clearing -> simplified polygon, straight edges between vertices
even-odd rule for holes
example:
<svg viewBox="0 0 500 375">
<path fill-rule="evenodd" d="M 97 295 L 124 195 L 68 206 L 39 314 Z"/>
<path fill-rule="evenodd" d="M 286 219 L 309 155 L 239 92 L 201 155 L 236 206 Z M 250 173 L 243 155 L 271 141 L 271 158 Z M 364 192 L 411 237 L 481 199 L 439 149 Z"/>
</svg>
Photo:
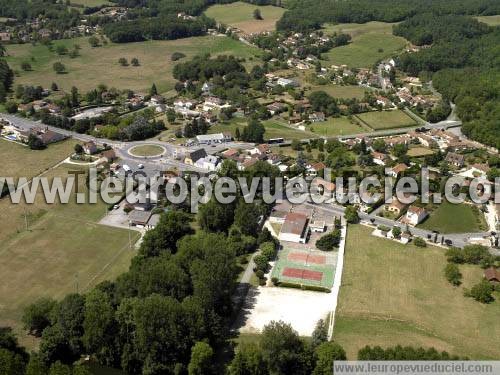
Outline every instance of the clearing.
<svg viewBox="0 0 500 375">
<path fill-rule="evenodd" d="M 266 130 L 264 136 L 265 139 L 276 138 L 284 138 L 288 140 L 298 139 L 313 138 L 317 136 L 309 132 L 293 129 L 277 120 L 271 119 L 270 120 L 261 121 Z M 237 127 L 242 132 L 244 127 L 247 125 L 247 120 L 243 118 L 236 118 L 227 123 L 219 123 L 210 127 L 208 132 L 209 134 L 224 132 L 230 132 L 234 138 Z"/>
<path fill-rule="evenodd" d="M 491 16 L 480 16 L 476 17 L 479 21 L 487 24 L 490 26 L 496 26 L 500 25 L 500 15 L 493 15 Z"/>
<path fill-rule="evenodd" d="M 100 83 L 119 89 L 129 89 L 146 93 L 154 82 L 161 93 L 174 89 L 175 81 L 172 75 L 173 67 L 178 63 L 188 60 L 196 55 L 207 53 L 214 55 L 229 54 L 249 60 L 261 53 L 258 49 L 224 36 L 203 36 L 167 41 L 151 41 L 117 44 L 109 42 L 101 47 L 93 48 L 88 44 L 88 38 L 80 38 L 54 41 L 54 53 L 45 46 L 40 44 L 7 45 L 7 51 L 8 55 L 7 60 L 12 68 L 19 72 L 14 84 L 37 85 L 49 88 L 53 81 L 61 88 L 68 91 L 74 86 L 83 92 L 96 88 Z M 65 45 L 70 51 L 76 43 L 81 47 L 79 51 L 80 56 L 72 59 L 68 55 L 60 56 L 56 54 L 55 49 L 57 45 Z M 125 67 L 121 66 L 117 60 L 122 57 L 126 58 L 129 62 L 133 57 L 139 58 L 140 66 L 136 67 L 130 65 Z M 67 74 L 55 74 L 52 66 L 58 60 L 66 66 Z M 182 52 L 187 56 L 176 62 L 171 61 L 171 55 L 175 52 Z M 24 72 L 21 68 L 22 62 L 30 62 L 33 71 Z"/>
<path fill-rule="evenodd" d="M 318 320 L 322 319 L 326 319 L 331 310 L 333 303 L 333 294 L 331 293 L 308 291 L 297 289 L 284 288 L 269 286 L 260 286 L 255 288 L 250 288 L 246 299 L 245 304 L 241 310 L 238 321 L 242 326 L 239 333 L 246 334 L 253 334 L 260 333 L 264 326 L 274 319 L 275 321 L 282 320 L 291 324 L 294 329 L 302 336 L 311 336 L 312 333 Z"/>
<path fill-rule="evenodd" d="M 234 2 L 236 3 L 215 5 L 208 8 L 205 13 L 208 17 L 213 18 L 218 22 L 227 25 L 237 28 L 248 34 L 275 30 L 275 24 L 281 17 L 286 10 L 282 8 L 268 5 L 266 6 L 261 6 L 240 2 Z M 259 9 L 263 20 L 256 20 L 253 15 L 254 9 Z"/>
<path fill-rule="evenodd" d="M 309 128 L 313 132 L 321 136 L 342 136 L 352 134 L 356 134 L 370 132 L 370 128 L 366 128 L 350 120 L 346 117 L 340 117 L 338 118 L 327 118 L 327 120 L 323 122 L 312 123 Z"/>
<path fill-rule="evenodd" d="M 423 223 L 418 226 L 421 228 L 431 230 L 436 230 L 442 233 L 462 233 L 487 231 L 488 229 L 484 215 L 476 208 L 472 205 L 468 204 L 453 204 L 445 200 L 434 209 Z"/>
<path fill-rule="evenodd" d="M 312 91 L 323 91 L 336 98 L 348 99 L 355 98 L 359 100 L 363 99 L 367 90 L 364 88 L 359 86 L 349 85 L 344 86 L 342 85 L 322 85 L 320 86 L 315 86 Z"/>
<path fill-rule="evenodd" d="M 407 153 L 409 157 L 423 157 L 425 156 L 434 154 L 434 151 L 426 147 L 420 146 L 410 146 Z"/>
<path fill-rule="evenodd" d="M 432 347 L 458 355 L 468 356 L 472 359 L 495 359 L 500 357 L 500 325 L 497 320 L 500 313 L 500 302 L 496 301 L 490 304 L 485 305 L 463 296 L 463 289 L 471 286 L 481 280 L 483 271 L 479 266 L 461 265 L 460 270 L 463 275 L 463 286 L 454 287 L 446 281 L 443 272 L 446 262 L 443 249 L 435 247 L 419 248 L 411 244 L 403 245 L 397 242 L 369 235 L 373 229 L 358 225 L 350 225 L 348 231 L 342 285 L 340 291 L 334 334 L 334 339 L 345 348 L 349 359 L 356 360 L 358 350 L 366 345 L 379 345 L 383 347 L 402 345 Z"/>
<path fill-rule="evenodd" d="M 397 54 L 404 48 L 407 42 L 404 38 L 395 36 L 391 34 L 379 33 L 374 32 L 372 33 L 363 33 L 353 37 L 350 44 L 332 49 L 328 52 L 324 54 L 325 58 L 332 64 L 337 65 L 346 65 L 353 68 L 367 68 L 371 67 L 379 61 L 388 58 Z"/>
<path fill-rule="evenodd" d="M 34 204 L 11 204 L 10 200 L 5 198 L 0 201 L 0 221 L 3 225 L 0 229 L 0 262 L 2 269 L 0 276 L 0 326 L 7 325 L 13 327 L 23 344 L 32 347 L 36 344 L 33 337 L 27 336 L 23 330 L 20 321 L 23 309 L 30 303 L 41 297 L 61 298 L 66 294 L 77 290 L 82 292 L 102 281 L 114 278 L 126 271 L 135 252 L 130 250 L 128 230 L 103 226 L 96 223 L 107 211 L 107 205 L 102 202 L 95 204 L 76 204 L 73 199 L 67 204 L 46 204 L 40 192 Z M 46 173 L 49 178 L 59 176 L 64 180 L 70 170 L 74 170 L 79 167 L 63 165 Z M 133 243 L 138 239 L 138 232 L 132 231 L 130 236 Z M 86 191 L 84 179 L 80 178 L 80 191 Z"/>
<path fill-rule="evenodd" d="M 400 110 L 392 110 L 388 111 L 375 111 L 359 114 L 355 116 L 362 121 L 366 125 L 374 130 L 380 130 L 397 128 L 406 127 L 417 126 L 418 124 L 415 120 L 410 117 L 404 112 Z"/>
</svg>

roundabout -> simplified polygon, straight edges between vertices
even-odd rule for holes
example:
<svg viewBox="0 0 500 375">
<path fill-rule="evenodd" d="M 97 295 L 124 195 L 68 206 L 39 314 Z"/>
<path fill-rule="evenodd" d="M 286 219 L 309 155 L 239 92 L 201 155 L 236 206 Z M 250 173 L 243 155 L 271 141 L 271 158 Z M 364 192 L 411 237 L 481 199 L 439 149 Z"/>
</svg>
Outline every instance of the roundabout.
<svg viewBox="0 0 500 375">
<path fill-rule="evenodd" d="M 142 157 L 146 158 L 151 157 L 159 157 L 164 155 L 167 151 L 165 147 L 155 144 L 145 144 L 141 145 L 137 145 L 127 150 L 128 154 L 134 157 Z"/>
</svg>

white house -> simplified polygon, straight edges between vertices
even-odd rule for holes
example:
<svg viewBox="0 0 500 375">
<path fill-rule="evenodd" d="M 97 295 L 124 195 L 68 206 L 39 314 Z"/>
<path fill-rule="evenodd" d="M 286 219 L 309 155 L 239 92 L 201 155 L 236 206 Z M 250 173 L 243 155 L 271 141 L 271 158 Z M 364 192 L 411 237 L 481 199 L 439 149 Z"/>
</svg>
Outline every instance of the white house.
<svg viewBox="0 0 500 375">
<path fill-rule="evenodd" d="M 199 159 L 195 162 L 195 166 L 209 171 L 215 171 L 218 169 L 219 163 L 219 158 L 213 155 L 208 155 L 203 158 Z"/>
<path fill-rule="evenodd" d="M 428 214 L 426 210 L 423 208 L 411 205 L 408 209 L 406 213 L 405 220 L 408 224 L 414 225 L 418 225 L 420 223 L 426 218 Z"/>
<path fill-rule="evenodd" d="M 280 77 L 282 78 L 278 78 L 277 83 L 279 85 L 283 87 L 285 87 L 289 86 L 296 87 L 300 85 L 294 80 L 285 78 Z"/>
</svg>

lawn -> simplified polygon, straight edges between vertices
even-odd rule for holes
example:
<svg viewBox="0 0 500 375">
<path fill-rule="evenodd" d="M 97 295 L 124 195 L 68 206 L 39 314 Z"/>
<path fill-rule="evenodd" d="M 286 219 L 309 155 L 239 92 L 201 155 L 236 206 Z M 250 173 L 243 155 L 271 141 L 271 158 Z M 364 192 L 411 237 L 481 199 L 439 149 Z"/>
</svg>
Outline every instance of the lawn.
<svg viewBox="0 0 500 375">
<path fill-rule="evenodd" d="M 359 100 L 363 100 L 366 90 L 365 88 L 359 86 L 349 85 L 351 86 L 333 85 L 325 85 L 323 86 L 315 86 L 312 91 L 323 91 L 336 98 L 340 98 L 347 99 L 355 98 Z"/>
<path fill-rule="evenodd" d="M 500 15 L 493 15 L 491 16 L 480 16 L 476 17 L 479 21 L 487 24 L 491 26 L 496 26 L 500 25 Z"/>
<path fill-rule="evenodd" d="M 0 171 L 0 176 L 5 177 L 12 177 L 16 178 L 21 177 L 31 178 L 37 175 L 61 161 L 67 158 L 74 150 L 74 146 L 76 142 L 72 140 L 68 140 L 51 145 L 44 150 L 32 150 L 25 146 L 15 143 L 0 139 L 0 158 L 1 162 Z"/>
<path fill-rule="evenodd" d="M 474 206 L 466 204 L 454 204 L 450 203 L 445 200 L 435 209 L 423 223 L 418 226 L 424 229 L 436 230 L 442 233 L 455 233 L 478 232 L 489 230 L 483 214 L 474 208 Z"/>
<path fill-rule="evenodd" d="M 426 147 L 420 146 L 409 147 L 407 154 L 411 157 L 421 157 L 434 154 L 434 151 Z"/>
<path fill-rule="evenodd" d="M 133 155 L 138 156 L 156 156 L 161 154 L 166 150 L 162 147 L 157 145 L 140 145 L 142 146 L 137 146 L 132 148 L 130 151 Z"/>
<path fill-rule="evenodd" d="M 500 302 L 496 301 L 488 305 L 484 305 L 463 296 L 463 287 L 469 288 L 482 278 L 482 270 L 477 266 L 460 266 L 460 270 L 463 274 L 464 285 L 456 288 L 447 282 L 442 272 L 446 262 L 442 249 L 434 247 L 421 248 L 371 236 L 371 229 L 358 225 L 351 225 L 348 232 L 344 268 L 335 325 L 334 339 L 346 349 L 349 359 L 356 359 L 358 350 L 366 345 L 378 345 L 385 347 L 401 344 L 406 345 L 430 347 L 475 359 L 497 359 L 500 355 L 500 326 L 498 319 L 500 312 Z"/>
<path fill-rule="evenodd" d="M 379 61 L 395 55 L 401 51 L 407 43 L 406 39 L 389 34 L 375 33 L 366 33 L 353 37 L 351 43 L 345 46 L 334 48 L 324 55 L 331 64 L 340 65 L 344 64 L 353 68 L 369 68 Z"/>
<path fill-rule="evenodd" d="M 404 112 L 400 110 L 393 110 L 389 111 L 376 111 L 364 113 L 360 114 L 356 116 L 358 118 L 368 126 L 374 130 L 380 130 L 404 127 L 416 126 L 418 125 L 415 120 L 410 117 Z"/>
<path fill-rule="evenodd" d="M 23 343 L 31 347 L 35 344 L 22 330 L 20 319 L 24 307 L 38 298 L 46 296 L 58 299 L 68 293 L 76 291 L 84 292 L 101 281 L 114 278 L 128 269 L 130 261 L 134 254 L 129 248 L 128 230 L 103 226 L 96 223 L 106 213 L 106 205 L 101 202 L 97 204 L 76 204 L 73 200 L 68 204 L 45 204 L 42 194 L 38 194 L 34 205 L 13 204 L 7 199 L 0 200 L 0 240 L 2 244 L 0 248 L 0 262 L 2 269 L 0 276 L 0 326 L 7 325 L 13 327 Z M 75 166 L 68 167 L 63 165 L 47 173 L 48 177 L 60 176 L 65 177 L 70 169 L 75 170 Z M 134 243 L 137 239 L 139 234 L 133 230 L 131 239 Z M 80 191 L 86 191 L 84 178 L 80 182 Z"/>
<path fill-rule="evenodd" d="M 368 131 L 367 129 L 359 125 L 352 122 L 346 117 L 340 117 L 338 118 L 328 118 L 327 121 L 314 123 L 310 125 L 310 129 L 316 134 L 323 136 L 340 136 L 344 135 L 353 134 L 364 133 Z"/>
<path fill-rule="evenodd" d="M 258 6 L 241 2 L 236 2 L 231 4 L 214 5 L 207 9 L 205 13 L 207 16 L 213 18 L 220 23 L 235 27 L 248 34 L 274 30 L 276 21 L 280 19 L 286 9 L 273 6 Z M 254 9 L 259 9 L 263 20 L 255 20 L 253 16 Z"/>
<path fill-rule="evenodd" d="M 260 53 L 258 49 L 227 37 L 204 36 L 167 41 L 149 41 L 134 43 L 115 44 L 111 43 L 95 48 L 90 47 L 87 38 L 80 38 L 64 40 L 54 42 L 54 46 L 63 45 L 71 50 L 76 43 L 81 47 L 80 56 L 73 59 L 66 55 L 61 57 L 44 46 L 39 44 L 35 46 L 28 44 L 7 46 L 8 55 L 7 60 L 13 69 L 20 73 L 15 79 L 15 84 L 41 85 L 49 88 L 54 81 L 65 90 L 70 90 L 73 85 L 81 91 L 87 91 L 94 88 L 100 83 L 120 89 L 130 89 L 146 93 L 154 82 L 160 92 L 166 92 L 174 88 L 175 81 L 172 75 L 173 66 L 179 62 L 185 61 L 198 54 L 211 53 L 212 55 L 229 54 L 247 59 L 248 67 L 253 63 L 249 60 Z M 135 67 L 131 65 L 124 67 L 117 62 L 122 56 L 129 61 L 136 56 L 139 60 L 141 66 Z M 56 61 L 61 61 L 66 67 L 68 73 L 59 75 L 54 72 L 52 66 Z M 175 52 L 183 52 L 187 57 L 177 62 L 171 62 L 171 55 Z M 33 71 L 23 72 L 20 66 L 25 61 L 30 63 Z"/>
<path fill-rule="evenodd" d="M 276 138 L 284 138 L 287 140 L 311 138 L 317 137 L 313 133 L 297 130 L 290 128 L 281 122 L 280 121 L 271 119 L 272 120 L 266 120 L 262 122 L 266 130 L 264 136 L 265 139 Z M 210 127 L 209 132 L 210 134 L 224 132 L 230 132 L 235 137 L 236 128 L 238 128 L 242 134 L 243 129 L 247 124 L 247 120 L 243 118 L 238 118 L 226 123 L 220 123 Z"/>
<path fill-rule="evenodd" d="M 392 35 L 393 24 L 394 26 L 398 23 L 389 23 L 374 21 L 362 24 L 356 23 L 344 23 L 332 25 L 333 24 L 325 24 L 323 28 L 326 33 L 343 33 L 351 35 L 352 37 L 356 37 L 360 35 L 370 33 L 383 34 L 387 34 Z"/>
</svg>

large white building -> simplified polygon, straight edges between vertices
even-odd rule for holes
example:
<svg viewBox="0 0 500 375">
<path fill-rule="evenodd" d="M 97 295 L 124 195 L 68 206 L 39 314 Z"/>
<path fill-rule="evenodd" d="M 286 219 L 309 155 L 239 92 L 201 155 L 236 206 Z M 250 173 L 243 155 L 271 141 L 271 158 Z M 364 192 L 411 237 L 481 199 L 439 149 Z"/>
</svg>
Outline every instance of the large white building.
<svg viewBox="0 0 500 375">
<path fill-rule="evenodd" d="M 232 138 L 230 134 L 228 133 L 216 133 L 214 134 L 205 134 L 196 136 L 196 141 L 200 144 L 206 144 L 217 143 L 230 142 Z"/>
</svg>

